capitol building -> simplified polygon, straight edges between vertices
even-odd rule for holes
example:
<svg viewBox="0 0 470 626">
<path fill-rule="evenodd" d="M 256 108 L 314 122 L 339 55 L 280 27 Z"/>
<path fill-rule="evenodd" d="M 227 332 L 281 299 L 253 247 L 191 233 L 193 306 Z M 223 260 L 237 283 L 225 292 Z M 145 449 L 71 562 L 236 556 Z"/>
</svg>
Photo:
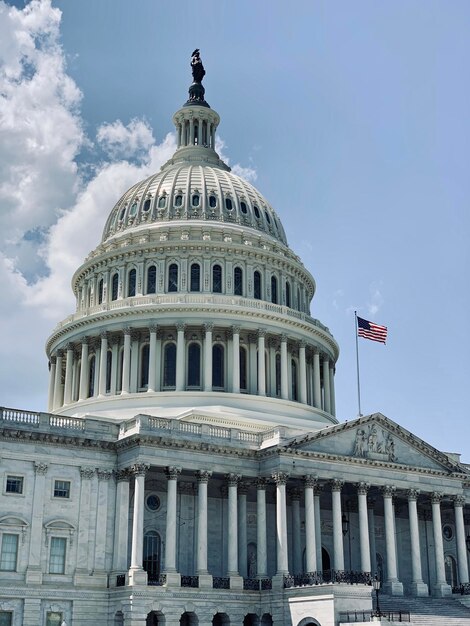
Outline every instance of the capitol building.
<svg viewBox="0 0 470 626">
<path fill-rule="evenodd" d="M 458 455 L 441 452 L 379 412 L 340 423 L 335 414 L 335 371 L 340 348 L 325 323 L 311 317 L 310 306 L 316 290 L 315 280 L 289 245 L 279 215 L 256 188 L 232 172 L 215 151 L 215 136 L 221 118 L 205 100 L 202 65 L 197 50 L 192 59 L 193 79 L 187 102 L 174 115 L 178 149 L 160 171 L 130 187 L 111 209 L 100 241 L 71 278 L 77 310 L 55 327 L 46 343 L 50 372 L 48 413 L 13 408 L 0 409 L 1 441 L 0 466 L 0 626 L 335 626 L 368 619 L 376 607 L 372 579 L 378 576 L 382 606 L 454 605 L 467 616 L 455 624 L 470 624 L 469 581 L 470 527 L 470 466 L 461 463 Z"/>
</svg>

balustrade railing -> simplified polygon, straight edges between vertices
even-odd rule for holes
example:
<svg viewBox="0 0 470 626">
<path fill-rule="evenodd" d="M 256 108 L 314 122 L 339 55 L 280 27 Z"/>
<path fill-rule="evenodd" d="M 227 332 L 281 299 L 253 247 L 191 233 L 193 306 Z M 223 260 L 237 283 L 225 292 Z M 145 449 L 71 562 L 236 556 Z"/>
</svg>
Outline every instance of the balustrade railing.
<svg viewBox="0 0 470 626">
<path fill-rule="evenodd" d="M 199 587 L 199 577 L 197 576 L 181 576 L 181 587 L 186 587 L 195 588 Z"/>
<path fill-rule="evenodd" d="M 295 575 L 288 575 L 284 576 L 284 588 L 304 586 L 319 585 L 329 583 L 362 584 L 371 586 L 372 582 L 371 574 L 368 572 L 333 570 L 326 570 L 322 572 L 311 572 Z"/>
<path fill-rule="evenodd" d="M 1 407 L 0 411 L 0 415 L 2 420 L 9 422 L 13 422 L 27 424 L 38 424 L 40 420 L 40 414 L 36 412 L 27 411 L 8 408 Z"/>
<path fill-rule="evenodd" d="M 465 583 L 460 585 L 452 587 L 452 593 L 463 595 L 470 595 L 470 583 Z"/>
<path fill-rule="evenodd" d="M 216 589 L 230 589 L 230 578 L 228 577 L 213 577 L 213 588 Z"/>
<path fill-rule="evenodd" d="M 166 574 L 148 574 L 147 584 L 150 586 L 161 586 L 165 585 L 167 581 L 167 577 Z"/>
<path fill-rule="evenodd" d="M 359 611 L 354 611 L 339 612 L 339 622 L 347 622 L 352 623 L 361 622 L 371 622 L 373 617 L 380 618 L 381 621 L 386 622 L 411 622 L 410 613 L 406 611 L 382 611 L 379 613 L 372 611 Z"/>
<path fill-rule="evenodd" d="M 244 590 L 248 590 L 259 591 L 260 589 L 260 580 L 256 578 L 244 578 L 243 581 L 243 588 Z"/>
<path fill-rule="evenodd" d="M 76 418 L 61 416 L 57 416 L 51 415 L 49 419 L 49 423 L 51 427 L 66 428 L 74 430 L 85 430 L 86 424 L 85 420 Z"/>
</svg>

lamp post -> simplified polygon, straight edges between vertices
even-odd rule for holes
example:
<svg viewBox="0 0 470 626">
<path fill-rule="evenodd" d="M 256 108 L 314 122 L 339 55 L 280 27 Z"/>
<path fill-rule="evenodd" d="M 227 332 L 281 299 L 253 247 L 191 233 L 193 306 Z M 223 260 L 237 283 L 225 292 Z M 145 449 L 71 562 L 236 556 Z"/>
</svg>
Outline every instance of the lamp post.
<svg viewBox="0 0 470 626">
<path fill-rule="evenodd" d="M 376 594 L 376 610 L 375 615 L 378 617 L 382 616 L 381 615 L 379 603 L 379 591 L 381 586 L 381 582 L 376 573 L 376 575 L 372 582 L 373 588 L 375 590 Z"/>
</svg>

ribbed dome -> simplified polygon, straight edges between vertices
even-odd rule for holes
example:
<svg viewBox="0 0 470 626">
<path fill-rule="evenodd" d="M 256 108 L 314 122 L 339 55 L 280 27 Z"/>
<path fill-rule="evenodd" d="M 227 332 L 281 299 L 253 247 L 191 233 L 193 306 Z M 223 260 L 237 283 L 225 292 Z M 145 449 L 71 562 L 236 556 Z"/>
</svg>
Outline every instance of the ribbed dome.
<svg viewBox="0 0 470 626">
<path fill-rule="evenodd" d="M 171 221 L 204 220 L 235 223 L 265 232 L 287 246 L 287 241 L 283 227 L 274 210 L 256 188 L 240 177 L 219 167 L 202 164 L 179 163 L 167 165 L 159 172 L 131 187 L 120 199 L 111 212 L 104 229 L 102 241 L 104 242 L 115 234 L 140 226 Z"/>
</svg>

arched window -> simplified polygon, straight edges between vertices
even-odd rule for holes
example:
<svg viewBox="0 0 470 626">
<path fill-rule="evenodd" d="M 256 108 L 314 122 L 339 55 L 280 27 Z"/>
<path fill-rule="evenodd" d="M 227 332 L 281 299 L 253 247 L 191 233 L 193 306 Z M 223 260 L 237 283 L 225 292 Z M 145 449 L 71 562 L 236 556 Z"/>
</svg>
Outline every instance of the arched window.
<svg viewBox="0 0 470 626">
<path fill-rule="evenodd" d="M 175 207 L 181 207 L 182 205 L 183 200 L 183 196 L 181 194 L 177 194 L 179 195 L 176 195 L 174 203 L 175 205 Z"/>
<path fill-rule="evenodd" d="M 128 276 L 128 282 L 127 295 L 128 297 L 132 297 L 136 295 L 136 271 L 137 270 L 133 269 L 129 271 Z"/>
<path fill-rule="evenodd" d="M 300 288 L 298 288 L 297 291 L 297 308 L 300 312 L 301 310 L 301 301 Z"/>
<path fill-rule="evenodd" d="M 194 207 L 198 207 L 200 202 L 200 198 L 199 194 L 193 194 L 192 197 L 192 206 Z"/>
<path fill-rule="evenodd" d="M 147 388 L 149 379 L 149 345 L 145 344 L 141 351 L 140 376 L 140 388 Z"/>
<path fill-rule="evenodd" d="M 234 270 L 234 294 L 242 296 L 243 294 L 243 270 L 239 267 L 235 267 Z"/>
<path fill-rule="evenodd" d="M 144 203 L 143 207 L 143 211 L 146 212 L 148 212 L 150 208 L 151 203 L 151 199 L 149 198 L 147 198 Z"/>
<path fill-rule="evenodd" d="M 292 400 L 296 401 L 298 400 L 297 385 L 297 364 L 294 359 L 292 359 L 291 364 L 291 382 L 292 396 Z"/>
<path fill-rule="evenodd" d="M 178 266 L 174 263 L 169 266 L 168 275 L 168 292 L 177 292 L 178 288 Z"/>
<path fill-rule="evenodd" d="M 161 208 L 165 208 L 166 202 L 166 196 L 161 196 L 158 201 L 158 207 Z"/>
<path fill-rule="evenodd" d="M 163 387 L 174 387 L 176 384 L 176 345 L 173 343 L 169 343 L 165 345 L 164 354 L 163 381 Z"/>
<path fill-rule="evenodd" d="M 275 382 L 276 388 L 275 392 L 278 397 L 281 395 L 281 358 L 279 353 L 277 353 L 275 359 Z"/>
<path fill-rule="evenodd" d="M 239 360 L 240 382 L 240 389 L 246 391 L 247 389 L 247 350 L 243 347 L 239 347 Z"/>
<path fill-rule="evenodd" d="M 98 286 L 98 304 L 100 304 L 103 302 L 104 286 L 104 282 L 102 277 L 99 281 Z"/>
<path fill-rule="evenodd" d="M 245 202 L 243 200 L 240 204 L 240 206 L 242 213 L 246 214 L 247 212 L 247 206 Z"/>
<path fill-rule="evenodd" d="M 259 271 L 255 271 L 254 274 L 254 298 L 257 299 L 261 299 L 261 275 Z"/>
<path fill-rule="evenodd" d="M 278 284 L 277 279 L 274 275 L 271 278 L 271 299 L 272 303 L 278 303 L 278 290 L 277 288 Z"/>
<path fill-rule="evenodd" d="M 114 300 L 112 301 L 117 300 L 118 296 L 119 278 L 119 277 L 118 273 L 115 273 L 112 278 L 112 295 L 111 299 Z"/>
<path fill-rule="evenodd" d="M 219 344 L 215 344 L 212 349 L 212 386 L 216 388 L 224 388 L 224 347 Z"/>
<path fill-rule="evenodd" d="M 225 206 L 228 211 L 231 211 L 233 207 L 232 202 L 233 201 L 229 198 L 226 198 L 225 201 Z"/>
<path fill-rule="evenodd" d="M 260 219 L 261 215 L 260 216 L 260 212 L 257 206 L 256 205 L 253 207 L 255 215 L 257 219 Z"/>
<path fill-rule="evenodd" d="M 201 354 L 200 345 L 194 342 L 189 344 L 188 351 L 188 362 L 187 381 L 188 387 L 201 387 Z"/>
<path fill-rule="evenodd" d="M 92 397 L 94 396 L 95 386 L 94 384 L 95 380 L 95 375 L 96 359 L 94 354 L 90 359 L 89 361 L 89 365 L 88 388 L 88 397 Z"/>
<path fill-rule="evenodd" d="M 155 583 L 160 573 L 161 559 L 161 539 L 157 532 L 153 531 L 149 531 L 144 535 L 143 550 L 143 569 L 148 573 L 148 584 Z"/>
<path fill-rule="evenodd" d="M 212 195 L 210 195 L 209 200 L 209 205 L 211 208 L 215 208 L 217 204 L 217 200 L 216 196 Z"/>
<path fill-rule="evenodd" d="M 212 269 L 212 293 L 222 293 L 222 269 L 219 264 L 215 264 Z"/>
<path fill-rule="evenodd" d="M 190 270 L 190 291 L 195 292 L 200 291 L 200 265 L 196 263 L 192 263 Z"/>
<path fill-rule="evenodd" d="M 156 277 L 157 273 L 156 266 L 152 265 L 148 267 L 147 272 L 147 294 L 155 294 L 156 292 Z"/>
<path fill-rule="evenodd" d="M 111 382 L 112 360 L 112 351 L 108 349 L 107 353 L 106 366 L 106 391 L 108 394 L 111 390 Z"/>
<path fill-rule="evenodd" d="M 286 292 L 286 305 L 287 307 L 291 307 L 291 289 L 289 281 L 288 283 L 287 281 L 285 286 Z"/>
</svg>

